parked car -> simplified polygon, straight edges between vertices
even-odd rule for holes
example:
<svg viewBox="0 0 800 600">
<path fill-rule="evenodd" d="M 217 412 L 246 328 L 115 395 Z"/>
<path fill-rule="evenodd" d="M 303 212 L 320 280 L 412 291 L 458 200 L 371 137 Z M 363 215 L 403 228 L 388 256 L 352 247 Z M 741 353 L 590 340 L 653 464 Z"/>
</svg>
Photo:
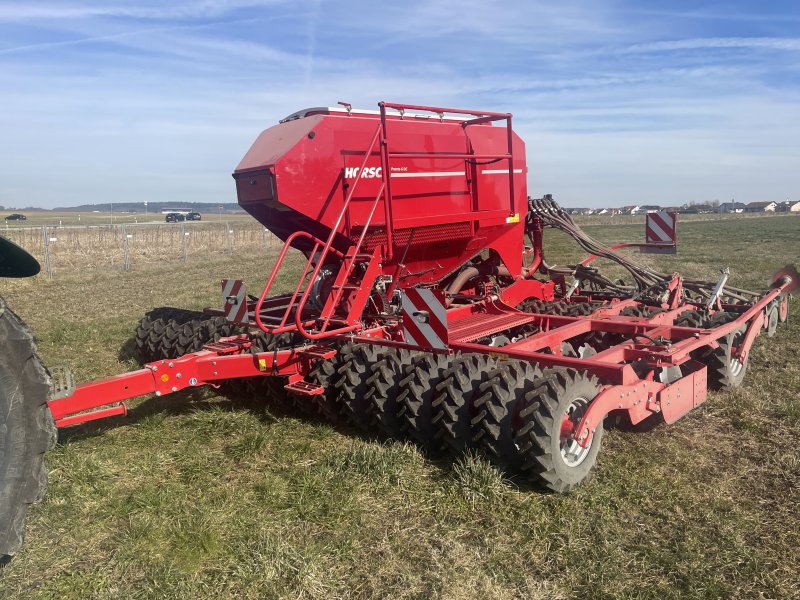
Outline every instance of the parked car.
<svg viewBox="0 0 800 600">
<path fill-rule="evenodd" d="M 5 221 L 22 221 L 27 220 L 27 218 L 24 214 L 16 213 L 12 213 L 5 217 Z"/>
<path fill-rule="evenodd" d="M 182 214 L 172 212 L 174 213 L 167 213 L 164 220 L 168 223 L 173 222 L 180 222 L 185 221 L 185 216 Z"/>
<path fill-rule="evenodd" d="M 198 212 L 191 212 L 186 215 L 186 220 L 193 221 L 200 221 L 201 219 L 201 214 Z"/>
</svg>

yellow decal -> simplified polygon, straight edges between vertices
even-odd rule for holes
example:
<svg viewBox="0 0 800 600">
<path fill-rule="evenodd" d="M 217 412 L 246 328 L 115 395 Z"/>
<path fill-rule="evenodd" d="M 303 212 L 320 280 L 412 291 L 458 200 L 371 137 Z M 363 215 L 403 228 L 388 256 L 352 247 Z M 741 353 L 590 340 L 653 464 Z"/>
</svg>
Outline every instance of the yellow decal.
<svg viewBox="0 0 800 600">
<path fill-rule="evenodd" d="M 506 218 L 506 223 L 508 224 L 515 223 L 519 223 L 520 221 L 520 217 L 519 213 L 516 213 Z"/>
<path fill-rule="evenodd" d="M 259 370 L 262 372 L 266 372 L 267 370 L 267 364 L 266 359 L 260 358 L 258 362 L 259 366 Z"/>
</svg>

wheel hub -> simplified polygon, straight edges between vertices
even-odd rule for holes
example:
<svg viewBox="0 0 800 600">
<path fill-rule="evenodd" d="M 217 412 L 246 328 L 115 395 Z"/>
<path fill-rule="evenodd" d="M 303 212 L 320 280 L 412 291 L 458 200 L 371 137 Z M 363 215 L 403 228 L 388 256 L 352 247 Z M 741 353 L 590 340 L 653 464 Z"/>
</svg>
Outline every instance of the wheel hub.
<svg viewBox="0 0 800 600">
<path fill-rule="evenodd" d="M 587 410 L 590 403 L 586 398 L 578 397 L 569 406 L 563 415 L 560 431 L 560 452 L 562 459 L 567 466 L 574 467 L 578 466 L 586 459 L 590 452 L 591 444 L 585 448 L 580 445 L 574 436 L 576 430 Z"/>
</svg>

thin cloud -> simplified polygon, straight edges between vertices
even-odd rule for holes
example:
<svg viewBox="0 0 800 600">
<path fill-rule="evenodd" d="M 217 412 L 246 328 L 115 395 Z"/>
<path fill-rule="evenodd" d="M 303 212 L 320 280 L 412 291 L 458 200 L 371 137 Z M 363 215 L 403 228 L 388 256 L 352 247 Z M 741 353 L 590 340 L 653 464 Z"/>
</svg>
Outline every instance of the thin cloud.
<svg viewBox="0 0 800 600">
<path fill-rule="evenodd" d="M 36 4 L 29 2 L 7 4 L 0 6 L 0 21 L 23 22 L 46 20 L 79 20 L 97 17 L 115 17 L 160 20 L 177 19 L 213 18 L 237 9 L 262 7 L 286 3 L 290 0 L 205 0 L 197 2 L 163 3 L 131 2 L 106 2 L 95 4 L 60 2 L 56 4 Z"/>
<path fill-rule="evenodd" d="M 221 22 L 193 25 L 179 25 L 159 27 L 154 27 L 86 37 L 61 41 L 36 43 L 0 49 L 0 55 L 22 53 L 30 51 L 48 50 L 54 48 L 75 46 L 100 42 L 121 42 L 127 38 L 151 34 L 208 28 L 221 24 Z M 228 21 L 229 24 L 235 21 Z"/>
<path fill-rule="evenodd" d="M 665 41 L 636 44 L 617 50 L 618 53 L 644 53 L 670 51 L 705 49 L 709 50 L 726 49 L 762 49 L 796 51 L 800 50 L 800 38 L 776 38 L 762 37 L 758 38 L 736 37 L 730 38 L 703 38 Z"/>
<path fill-rule="evenodd" d="M 798 40 L 792 23 L 741 27 L 742 37 L 725 37 L 726 27 L 699 19 L 686 39 L 684 18 L 639 16 L 632 0 L 526 2 L 512 8 L 498 0 L 442 0 L 388 4 L 360 0 L 339 4 L 304 2 L 268 3 L 241 0 L 169 4 L 147 1 L 32 3 L 0 6 L 0 25 L 7 48 L 0 55 L 4 86 L 0 87 L 0 204 L 13 204 L 15 194 L 34 204 L 52 206 L 87 201 L 168 199 L 228 200 L 235 196 L 228 173 L 259 131 L 299 108 L 346 102 L 372 109 L 379 100 L 512 111 L 517 131 L 528 143 L 531 193 L 554 192 L 560 200 L 587 205 L 717 197 L 780 196 L 786 188 L 800 188 L 800 99 L 800 82 L 795 78 Z M 42 149 L 59 158 L 41 179 Z"/>
</svg>

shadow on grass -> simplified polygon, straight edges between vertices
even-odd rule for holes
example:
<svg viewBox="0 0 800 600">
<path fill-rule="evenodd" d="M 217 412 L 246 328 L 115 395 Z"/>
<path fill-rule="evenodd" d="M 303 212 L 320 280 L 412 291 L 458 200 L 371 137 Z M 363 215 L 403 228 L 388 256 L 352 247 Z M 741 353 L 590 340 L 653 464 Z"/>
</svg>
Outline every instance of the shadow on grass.
<svg viewBox="0 0 800 600">
<path fill-rule="evenodd" d="M 221 386 L 217 389 L 207 386 L 184 390 L 163 396 L 151 396 L 134 407 L 129 409 L 127 415 L 112 417 L 66 428 L 59 431 L 59 441 L 63 443 L 78 439 L 85 439 L 101 435 L 116 427 L 135 424 L 155 415 L 168 416 L 177 416 L 205 410 L 248 411 L 265 424 L 274 423 L 282 419 L 290 418 L 302 420 L 306 422 L 326 425 L 347 436 L 356 436 L 366 441 L 385 441 L 390 439 L 378 432 L 364 432 L 345 422 L 331 422 L 316 412 L 314 404 L 303 396 L 295 399 L 288 393 L 277 399 L 267 388 L 265 378 L 251 378 L 232 381 Z"/>
<path fill-rule="evenodd" d="M 135 424 L 155 415 L 178 416 L 204 410 L 247 411 L 267 425 L 289 418 L 330 427 L 342 435 L 367 442 L 383 444 L 413 441 L 408 438 L 391 437 L 378 429 L 366 431 L 346 422 L 344 418 L 334 422 L 315 412 L 314 404 L 307 398 L 300 397 L 295 399 L 287 392 L 282 398 L 268 397 L 265 382 L 259 377 L 253 381 L 242 380 L 221 386 L 217 391 L 206 388 L 195 388 L 160 397 L 152 396 L 130 410 L 127 415 L 92 422 L 60 430 L 58 439 L 62 443 L 99 436 L 115 427 Z M 483 469 L 495 469 L 499 480 L 521 492 L 532 492 L 550 495 L 556 493 L 524 473 L 507 470 L 484 451 L 469 450 L 473 463 L 476 459 L 484 463 Z M 429 464 L 437 468 L 439 479 L 457 482 L 463 478 L 464 461 L 467 455 L 457 455 L 440 448 L 416 445 Z M 652 418 L 633 427 L 625 418 L 615 419 L 610 417 L 606 422 L 605 429 L 629 432 L 642 432 L 649 431 L 664 423 L 661 418 Z"/>
<path fill-rule="evenodd" d="M 295 397 L 288 393 L 277 394 L 267 386 L 266 377 L 235 380 L 215 390 L 209 386 L 190 389 L 159 397 L 151 396 L 130 410 L 127 415 L 108 418 L 60 430 L 59 438 L 62 443 L 99 436 L 115 427 L 135 424 L 155 415 L 177 416 L 205 410 L 248 411 L 266 425 L 288 418 L 329 426 L 343 436 L 357 438 L 363 441 L 384 444 L 411 441 L 410 437 L 396 438 L 388 435 L 376 427 L 374 431 L 366 431 L 347 422 L 344 416 L 340 420 L 330 421 L 317 412 L 312 399 L 307 397 Z M 554 493 L 526 474 L 505 469 L 485 451 L 469 450 L 470 457 L 484 462 L 486 467 L 496 470 L 501 480 L 522 492 Z M 416 445 L 430 464 L 436 467 L 441 478 L 451 480 L 459 479 L 465 455 L 457 455 L 442 448 Z M 634 426 L 624 415 L 610 415 L 605 422 L 605 429 L 629 432 L 647 432 L 664 423 L 658 415 Z M 121 361 L 133 360 L 139 362 L 135 341 L 132 337 L 121 348 L 118 355 Z"/>
<path fill-rule="evenodd" d="M 117 357 L 120 362 L 124 362 L 132 360 L 138 362 L 140 362 L 138 351 L 135 340 L 132 336 L 122 345 L 117 355 Z"/>
</svg>

